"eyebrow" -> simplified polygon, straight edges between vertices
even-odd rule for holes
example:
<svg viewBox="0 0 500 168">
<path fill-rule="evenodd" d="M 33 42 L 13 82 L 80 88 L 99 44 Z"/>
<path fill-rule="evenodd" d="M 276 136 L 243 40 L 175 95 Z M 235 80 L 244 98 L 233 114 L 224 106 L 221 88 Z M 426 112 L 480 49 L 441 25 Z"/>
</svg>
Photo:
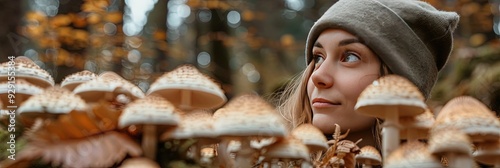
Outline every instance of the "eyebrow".
<svg viewBox="0 0 500 168">
<path fill-rule="evenodd" d="M 349 39 L 345 39 L 341 41 L 340 41 L 338 45 L 341 46 L 343 46 L 354 43 L 358 43 L 365 44 L 358 39 L 356 38 L 351 38 Z M 322 44 L 320 44 L 320 43 L 316 41 L 314 44 L 314 48 L 315 47 L 323 48 Z"/>
</svg>

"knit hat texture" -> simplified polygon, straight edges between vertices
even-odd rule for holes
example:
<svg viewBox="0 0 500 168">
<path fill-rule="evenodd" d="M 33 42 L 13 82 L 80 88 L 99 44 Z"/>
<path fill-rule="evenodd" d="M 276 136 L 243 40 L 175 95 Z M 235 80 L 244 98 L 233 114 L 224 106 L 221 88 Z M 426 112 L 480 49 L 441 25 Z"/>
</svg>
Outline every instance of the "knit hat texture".
<svg viewBox="0 0 500 168">
<path fill-rule="evenodd" d="M 326 29 L 333 28 L 337 28 L 345 30 L 355 35 L 376 54 L 377 54 L 393 73 L 407 78 L 415 84 L 424 95 L 426 99 L 429 98 L 430 92 L 436 81 L 438 73 L 446 63 L 451 52 L 453 43 L 453 33 L 459 20 L 458 14 L 454 12 L 440 11 L 425 2 L 417 0 L 340 0 L 333 5 L 315 22 L 308 35 L 305 52 L 307 64 L 311 62 L 313 45 L 320 34 Z"/>
</svg>

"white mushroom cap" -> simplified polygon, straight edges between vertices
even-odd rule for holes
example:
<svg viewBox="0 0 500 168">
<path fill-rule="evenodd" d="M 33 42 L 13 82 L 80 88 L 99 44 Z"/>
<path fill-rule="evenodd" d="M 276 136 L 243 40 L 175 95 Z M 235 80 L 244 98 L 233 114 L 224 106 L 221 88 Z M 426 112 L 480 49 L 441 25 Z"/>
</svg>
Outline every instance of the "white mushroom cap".
<svg viewBox="0 0 500 168">
<path fill-rule="evenodd" d="M 245 136 L 257 136 L 265 138 L 268 137 L 285 137 L 287 133 L 287 129 L 282 118 L 274 107 L 257 95 L 249 94 L 241 95 L 234 98 L 230 101 L 224 107 L 217 110 L 213 116 L 215 120 L 214 125 L 216 132 L 221 136 L 231 137 L 232 136 L 236 137 Z"/>
<path fill-rule="evenodd" d="M 474 159 L 479 162 L 483 164 L 489 165 L 493 165 L 498 164 L 500 159 L 500 139 L 497 141 L 488 142 L 484 143 L 481 143 L 476 146 L 478 148 L 474 151 L 473 155 Z"/>
<path fill-rule="evenodd" d="M 17 110 L 17 111 L 21 116 L 26 117 L 30 115 L 59 114 L 66 114 L 72 111 L 87 111 L 88 107 L 86 103 L 78 96 L 66 89 L 62 88 L 58 86 L 54 86 L 45 89 L 42 93 L 32 96 L 21 105 Z"/>
<path fill-rule="evenodd" d="M 50 86 L 54 86 L 55 83 L 52 77 L 48 72 L 41 68 L 30 59 L 27 57 L 23 56 L 19 56 L 14 59 L 15 65 L 14 64 L 15 69 L 15 73 L 16 79 L 23 79 L 29 82 L 42 88 L 45 88 Z M 1 64 L 0 65 L 0 81 L 7 81 L 8 76 L 10 69 L 9 71 L 9 67 L 12 65 L 7 64 L 10 62 L 5 62 Z"/>
<path fill-rule="evenodd" d="M 433 126 L 433 130 L 444 129 L 452 127 L 458 128 L 470 136 L 473 143 L 494 140 L 498 140 L 500 137 L 500 122 L 495 115 L 488 107 L 478 100 L 472 97 L 468 96 L 459 96 L 461 97 L 456 97 L 447 102 L 438 115 L 437 114 L 436 120 Z"/>
<path fill-rule="evenodd" d="M 426 145 L 424 143 L 417 141 L 412 141 L 403 144 L 389 155 L 386 161 L 384 161 L 384 168 L 399 168 L 403 167 L 408 168 L 437 168 L 442 167 L 440 160 L 429 152 Z"/>
<path fill-rule="evenodd" d="M 136 99 L 144 97 L 144 92 L 137 86 L 124 79 L 116 73 L 109 71 L 107 71 L 102 73 L 96 78 L 92 80 L 88 81 L 77 86 L 73 91 L 75 93 L 82 97 L 82 98 L 88 102 L 94 102 L 98 101 L 103 98 L 104 98 L 106 93 L 123 93 Z"/>
<path fill-rule="evenodd" d="M 212 113 L 208 111 L 202 110 L 195 110 L 190 112 L 181 114 L 180 121 L 179 125 L 175 129 L 172 133 L 165 133 L 160 139 L 164 140 L 169 139 L 188 139 L 193 138 L 198 139 L 196 138 L 209 139 L 214 139 L 219 135 L 217 135 L 213 126 L 213 122 Z"/>
<path fill-rule="evenodd" d="M 310 152 L 314 152 L 318 151 L 327 150 L 328 148 L 327 139 L 323 133 L 318 128 L 308 122 L 297 127 L 292 130 L 292 136 L 302 141 L 302 143 L 306 145 L 308 148 Z"/>
<path fill-rule="evenodd" d="M 149 95 L 144 98 L 135 100 L 127 105 L 124 109 L 119 119 L 118 125 L 120 129 L 132 125 L 141 125 L 145 124 L 154 125 L 165 125 L 176 126 L 180 123 L 180 118 L 179 111 L 169 102 L 165 98 Z"/>
<path fill-rule="evenodd" d="M 435 119 L 433 113 L 429 110 L 431 109 L 426 109 L 423 113 L 416 116 L 411 116 L 399 118 L 399 122 L 403 128 L 400 133 L 400 138 L 403 139 L 407 139 L 407 133 L 408 129 L 413 129 L 416 131 L 411 133 L 416 133 L 415 137 L 419 139 L 428 139 L 429 135 L 429 131 L 434 123 Z"/>
<path fill-rule="evenodd" d="M 290 138 L 285 138 L 277 142 L 266 147 L 266 151 L 263 155 L 265 161 L 269 161 L 273 159 L 289 159 L 296 160 L 294 159 L 301 160 L 310 161 L 309 151 L 306 145 L 305 145 L 299 140 L 292 137 L 288 137 Z"/>
<path fill-rule="evenodd" d="M 43 89 L 38 86 L 32 84 L 23 79 L 16 79 L 14 84 L 10 84 L 10 85 L 15 87 L 15 94 L 16 98 L 15 100 L 17 104 L 23 103 L 18 101 L 25 101 L 20 99 L 19 100 L 20 96 L 23 96 L 25 100 L 26 99 L 33 95 L 39 94 L 43 92 Z M 1 101 L 6 105 L 10 105 L 8 96 L 9 94 L 9 90 L 11 90 L 8 82 L 0 82 L 0 95 Z"/>
<path fill-rule="evenodd" d="M 79 72 L 71 74 L 65 77 L 61 83 L 61 87 L 66 88 L 71 91 L 73 90 L 79 85 L 83 83 L 91 80 L 97 78 L 98 75 L 94 73 L 87 70 L 84 70 Z"/>
<path fill-rule="evenodd" d="M 382 163 L 382 157 L 380 154 L 380 153 L 375 147 L 371 146 L 365 146 L 360 149 L 360 153 L 355 156 L 356 162 L 359 163 L 369 165 L 381 165 Z"/>
<path fill-rule="evenodd" d="M 355 106 L 356 111 L 369 116 L 381 118 L 385 118 L 384 108 L 387 106 L 396 106 L 399 110 L 399 117 L 408 116 L 414 116 L 423 113 L 427 106 L 424 101 L 424 96 L 412 82 L 403 77 L 395 75 L 386 75 L 376 80 L 370 85 L 367 86 L 361 93 Z"/>
<path fill-rule="evenodd" d="M 164 74 L 160 77 L 152 84 L 146 94 L 158 94 L 164 97 L 178 107 L 181 103 L 181 99 L 182 91 L 189 91 L 192 96 L 190 97 L 191 107 L 195 109 L 210 109 L 217 108 L 223 105 L 227 100 L 223 90 L 221 89 L 220 85 L 216 83 L 213 79 L 206 75 L 201 73 L 193 65 L 185 64 L 187 65 L 182 65 L 171 71 Z"/>
<path fill-rule="evenodd" d="M 472 153 L 472 142 L 469 137 L 465 133 L 458 129 L 454 128 L 449 128 L 433 131 L 431 131 L 431 135 L 428 142 L 429 146 L 428 147 L 429 151 L 433 154 L 442 156 L 448 153 L 463 154 L 469 157 Z"/>
</svg>

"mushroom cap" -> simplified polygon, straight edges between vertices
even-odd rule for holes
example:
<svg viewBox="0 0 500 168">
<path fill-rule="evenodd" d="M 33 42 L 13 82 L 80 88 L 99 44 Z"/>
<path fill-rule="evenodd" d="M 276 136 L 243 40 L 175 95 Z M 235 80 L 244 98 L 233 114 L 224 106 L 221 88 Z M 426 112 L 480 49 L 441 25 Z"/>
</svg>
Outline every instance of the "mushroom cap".
<svg viewBox="0 0 500 168">
<path fill-rule="evenodd" d="M 38 86 L 32 84 L 23 79 L 16 79 L 14 85 L 13 83 L 9 84 L 9 82 L 0 82 L 0 95 L 1 101 L 5 104 L 10 104 L 9 101 L 8 95 L 9 95 L 12 89 L 8 87 L 13 86 L 15 87 L 16 104 L 17 103 L 19 104 L 23 102 L 17 102 L 19 101 L 24 101 L 19 99 L 19 96 L 23 96 L 26 99 L 31 96 L 34 95 L 39 94 L 43 92 L 43 89 Z"/>
<path fill-rule="evenodd" d="M 71 74 L 65 77 L 61 83 L 61 87 L 66 88 L 71 91 L 72 91 L 79 85 L 83 83 L 91 80 L 97 78 L 98 75 L 92 72 L 87 70 L 84 70 L 79 72 Z"/>
<path fill-rule="evenodd" d="M 500 159 L 500 139 L 497 141 L 487 142 L 478 144 L 476 149 L 473 154 L 474 160 L 475 160 L 483 164 L 489 165 L 493 165 L 497 164 Z"/>
<path fill-rule="evenodd" d="M 54 86 L 55 83 L 52 77 L 48 72 L 41 68 L 30 59 L 24 56 L 17 56 L 14 60 L 15 64 L 13 65 L 15 69 L 15 75 L 16 79 L 23 79 L 29 82 L 42 88 L 51 87 L 49 86 Z M 8 64 L 10 62 L 5 62 L 0 65 L 0 81 L 7 81 L 9 76 L 8 72 L 13 71 L 9 67 L 13 66 Z"/>
<path fill-rule="evenodd" d="M 389 155 L 384 163 L 384 168 L 399 168 L 403 167 L 408 168 L 435 168 L 442 167 L 440 160 L 429 152 L 425 144 L 421 142 L 417 141 L 412 141 L 405 143 L 395 150 Z"/>
<path fill-rule="evenodd" d="M 137 167 L 144 168 L 160 168 L 160 166 L 154 161 L 150 159 L 143 157 L 139 157 L 137 158 L 131 158 L 127 159 L 123 162 L 119 168 L 139 168 Z"/>
<path fill-rule="evenodd" d="M 147 94 L 158 94 L 165 98 L 178 107 L 181 103 L 181 99 L 182 91 L 188 91 L 192 94 L 191 97 L 191 107 L 195 109 L 210 109 L 217 108 L 223 105 L 227 100 L 223 90 L 221 88 L 213 79 L 206 75 L 202 73 L 192 65 L 186 64 L 187 65 L 182 65 L 171 71 L 164 74 L 153 82 L 147 92 Z"/>
<path fill-rule="evenodd" d="M 181 114 L 180 117 L 180 122 L 178 126 L 174 130 L 172 133 L 167 133 L 163 134 L 161 138 L 162 140 L 171 139 L 191 139 L 189 138 L 198 139 L 216 139 L 217 135 L 213 126 L 213 122 L 212 113 L 208 111 L 204 110 L 195 110 L 190 112 Z"/>
<path fill-rule="evenodd" d="M 404 77 L 396 75 L 387 75 L 379 78 L 365 88 L 361 93 L 355 106 L 355 110 L 358 112 L 369 116 L 381 118 L 385 118 L 384 109 L 389 106 L 397 107 L 399 112 L 399 116 L 414 116 L 423 113 L 427 106 L 424 101 L 425 99 L 423 95 L 413 83 Z"/>
<path fill-rule="evenodd" d="M 464 154 L 468 156 L 472 155 L 472 142 L 467 134 L 460 130 L 455 128 L 447 128 L 449 129 L 444 129 L 433 131 L 431 131 L 431 135 L 428 142 L 428 147 L 429 151 L 433 154 L 442 156 L 447 153 Z"/>
<path fill-rule="evenodd" d="M 290 138 L 285 138 L 281 140 L 266 147 L 266 151 L 263 155 L 265 161 L 269 161 L 275 159 L 298 159 L 303 160 L 310 161 L 309 151 L 306 145 L 305 145 L 299 140 L 292 137 L 288 137 Z"/>
<path fill-rule="evenodd" d="M 66 89 L 56 85 L 52 87 L 46 88 L 42 93 L 32 96 L 22 104 L 17 110 L 20 115 L 24 117 L 28 117 L 31 115 L 36 115 L 59 114 L 66 114 L 72 111 L 87 111 L 88 107 L 84 100 L 78 96 Z"/>
<path fill-rule="evenodd" d="M 382 158 L 379 151 L 374 147 L 372 146 L 366 145 L 368 146 L 365 146 L 360 149 L 360 153 L 359 153 L 355 156 L 356 162 L 367 165 L 381 165 L 382 163 Z"/>
<path fill-rule="evenodd" d="M 444 129 L 448 128 L 453 127 L 457 128 L 461 130 L 471 137 L 471 139 L 474 143 L 479 142 L 487 141 L 496 140 L 500 138 L 500 122 L 495 115 L 488 107 L 478 100 L 470 96 L 460 96 L 452 99 L 445 104 L 438 115 L 432 129 L 436 130 L 439 129 Z"/>
<path fill-rule="evenodd" d="M 323 133 L 318 128 L 313 125 L 309 123 L 305 123 L 293 129 L 291 133 L 293 137 L 298 139 L 302 141 L 302 143 L 306 145 L 308 148 L 310 152 L 314 152 L 328 149 L 327 139 Z"/>
<path fill-rule="evenodd" d="M 118 93 L 116 94 L 122 93 L 135 99 L 142 98 L 144 97 L 144 92 L 137 86 L 124 79 L 117 74 L 111 71 L 107 71 L 102 73 L 96 78 L 92 80 L 83 83 L 77 86 L 73 91 L 75 93 L 79 95 L 88 102 L 96 102 L 105 97 L 105 93 Z"/>
<path fill-rule="evenodd" d="M 223 108 L 219 108 L 214 114 L 214 128 L 219 136 L 228 137 L 255 136 L 264 137 L 285 137 L 288 131 L 282 118 L 275 108 L 259 96 L 252 94 L 245 94 L 236 97 L 229 101 Z"/>
<path fill-rule="evenodd" d="M 401 129 L 400 134 L 400 139 L 407 139 L 407 133 L 408 129 L 414 129 L 416 134 L 418 134 L 415 136 L 419 139 L 427 139 L 429 136 L 429 131 L 434 123 L 435 119 L 433 113 L 427 108 L 423 113 L 416 116 L 412 116 L 404 117 L 399 118 L 399 122 L 403 129 Z"/>
<path fill-rule="evenodd" d="M 141 99 L 137 99 L 130 103 L 126 105 L 119 119 L 118 127 L 123 128 L 132 125 L 165 125 L 176 126 L 180 123 L 180 118 L 179 111 L 169 102 L 165 99 L 157 96 L 150 95 Z"/>
</svg>

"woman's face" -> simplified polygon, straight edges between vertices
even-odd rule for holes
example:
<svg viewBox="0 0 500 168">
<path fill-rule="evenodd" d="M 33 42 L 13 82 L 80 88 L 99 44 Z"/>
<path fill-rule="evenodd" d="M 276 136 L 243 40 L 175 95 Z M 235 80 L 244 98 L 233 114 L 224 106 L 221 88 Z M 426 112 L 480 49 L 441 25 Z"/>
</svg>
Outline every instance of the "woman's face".
<svg viewBox="0 0 500 168">
<path fill-rule="evenodd" d="M 355 36 L 345 31 L 338 29 L 327 29 L 321 33 L 314 45 L 312 52 L 313 56 L 312 64 L 316 64 L 307 84 L 307 90 L 313 115 L 312 123 L 325 133 L 330 134 L 334 132 L 336 123 L 344 130 L 359 131 L 369 129 L 374 125 L 375 119 L 371 117 L 364 116 L 354 111 L 354 107 L 361 92 L 370 84 L 379 77 L 380 73 L 381 62 L 375 54 Z"/>
</svg>

